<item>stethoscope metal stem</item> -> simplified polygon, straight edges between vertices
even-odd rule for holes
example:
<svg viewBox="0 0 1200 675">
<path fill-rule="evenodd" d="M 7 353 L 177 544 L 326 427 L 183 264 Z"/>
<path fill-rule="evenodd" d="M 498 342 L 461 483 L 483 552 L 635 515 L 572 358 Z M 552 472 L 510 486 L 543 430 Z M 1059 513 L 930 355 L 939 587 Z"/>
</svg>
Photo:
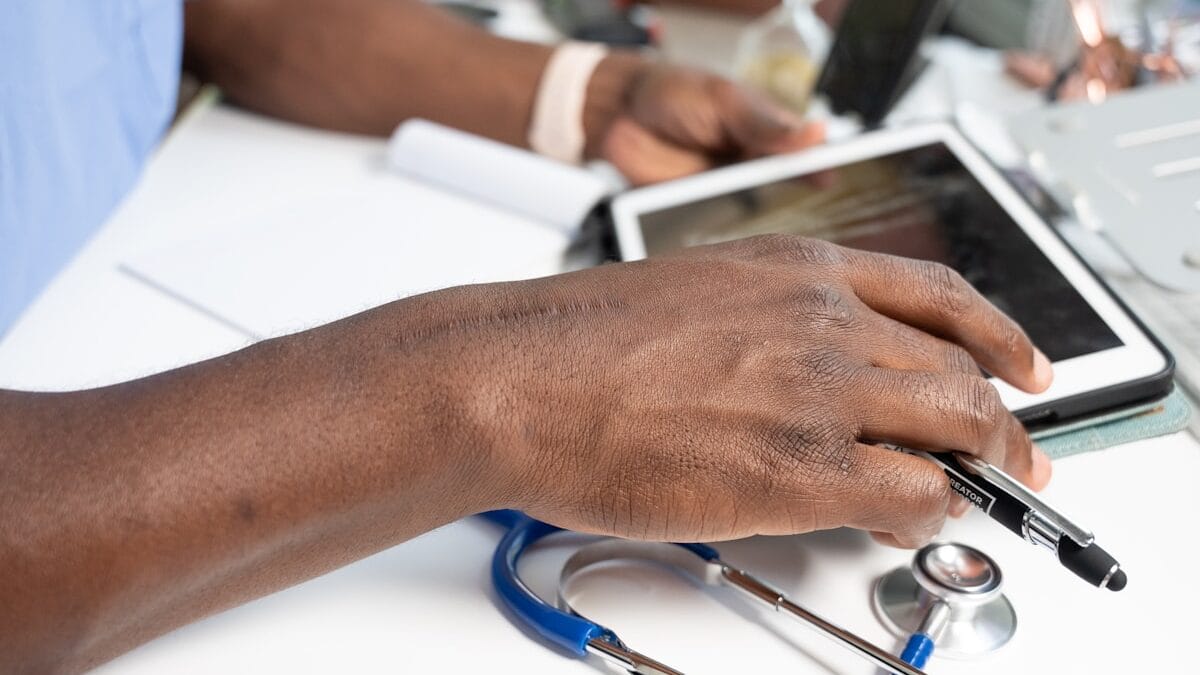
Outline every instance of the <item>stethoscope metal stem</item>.
<svg viewBox="0 0 1200 675">
<path fill-rule="evenodd" d="M 593 655 L 630 672 L 652 675 L 682 675 L 679 671 L 628 648 L 614 631 L 579 614 L 569 600 L 568 586 L 576 574 L 593 565 L 615 560 L 642 560 L 664 565 L 683 573 L 705 586 L 727 586 L 798 620 L 883 669 L 901 675 L 926 675 L 921 671 L 856 635 L 829 622 L 791 601 L 778 589 L 746 572 L 725 564 L 715 549 L 704 544 L 690 543 L 669 544 L 608 539 L 582 546 L 565 562 L 560 572 L 556 607 L 541 599 L 522 582 L 517 572 L 517 565 L 522 554 L 530 545 L 559 529 L 515 511 L 493 511 L 483 515 L 508 529 L 497 548 L 492 561 L 492 579 L 498 594 L 510 611 L 543 638 L 578 656 Z"/>
<path fill-rule="evenodd" d="M 659 662 L 645 655 L 630 649 L 619 642 L 615 642 L 602 638 L 594 638 L 587 643 L 587 651 L 631 673 L 638 673 L 644 675 L 684 675 L 683 673 Z"/>
<path fill-rule="evenodd" d="M 1016 615 L 1010 602 L 1002 593 L 1003 575 L 994 561 L 981 551 L 962 544 L 946 542 L 929 545 L 917 552 L 911 565 L 893 570 L 879 579 L 874 589 L 873 604 L 878 616 L 888 630 L 906 643 L 901 658 L 921 667 L 934 652 L 954 658 L 974 658 L 990 653 L 1008 642 L 1016 629 Z"/>
<path fill-rule="evenodd" d="M 749 573 L 723 562 L 714 550 L 706 549 L 704 556 L 679 545 L 609 539 L 581 546 L 565 563 L 560 574 L 558 606 L 578 617 L 567 597 L 566 589 L 576 574 L 593 565 L 614 560 L 642 560 L 657 563 L 683 573 L 706 586 L 726 586 L 753 600 L 795 618 L 880 668 L 899 675 L 926 675 L 922 671 L 855 634 L 831 623 L 791 601 L 778 589 Z M 588 641 L 587 650 L 631 672 L 656 675 L 682 675 L 679 671 L 631 650 L 611 633 Z"/>
<path fill-rule="evenodd" d="M 885 670 L 900 675 L 925 675 L 923 671 L 910 665 L 859 636 L 832 623 L 789 600 L 786 596 L 750 574 L 722 563 L 722 579 L 728 585 L 741 591 L 747 595 L 791 616 Z"/>
</svg>

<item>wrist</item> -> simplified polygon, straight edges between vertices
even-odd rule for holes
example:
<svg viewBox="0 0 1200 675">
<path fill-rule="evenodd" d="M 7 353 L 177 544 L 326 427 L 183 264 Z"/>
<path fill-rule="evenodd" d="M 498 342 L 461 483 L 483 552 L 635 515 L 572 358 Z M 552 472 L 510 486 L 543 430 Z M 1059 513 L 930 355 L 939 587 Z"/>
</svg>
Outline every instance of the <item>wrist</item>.
<svg viewBox="0 0 1200 675">
<path fill-rule="evenodd" d="M 500 508 L 519 508 L 527 454 L 513 408 L 517 397 L 513 395 L 508 350 L 481 337 L 504 301 L 491 291 L 493 285 L 452 288 L 395 302 L 383 330 L 392 334 L 383 348 L 392 364 L 380 385 L 384 395 L 402 403 L 410 447 L 420 448 L 443 495 L 455 495 L 459 498 L 442 500 L 460 504 L 462 515 Z"/>
<path fill-rule="evenodd" d="M 612 52 L 598 64 L 588 83 L 583 111 L 583 127 L 586 140 L 584 152 L 585 158 L 595 158 L 601 156 L 604 141 L 613 122 L 619 115 L 628 109 L 631 96 L 639 82 L 652 65 L 649 61 L 634 52 Z"/>
</svg>

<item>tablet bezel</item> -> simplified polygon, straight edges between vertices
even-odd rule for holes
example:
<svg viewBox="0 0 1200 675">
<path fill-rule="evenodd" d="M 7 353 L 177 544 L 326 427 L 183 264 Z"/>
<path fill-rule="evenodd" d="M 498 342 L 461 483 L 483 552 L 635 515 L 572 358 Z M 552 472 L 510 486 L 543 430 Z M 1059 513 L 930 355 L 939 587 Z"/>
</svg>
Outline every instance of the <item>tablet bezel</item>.
<svg viewBox="0 0 1200 675">
<path fill-rule="evenodd" d="M 625 193 L 615 198 L 609 207 L 621 260 L 634 260 L 646 257 L 639 215 L 855 162 L 936 143 L 944 143 L 1072 285 L 1124 344 L 1117 347 L 1054 362 L 1055 381 L 1047 391 L 1033 396 L 992 378 L 1006 405 L 1016 412 L 1045 407 L 1058 400 L 1075 399 L 1094 391 L 1107 391 L 1125 384 L 1161 378 L 1172 366 L 1169 358 L 1148 333 L 1002 175 L 971 143 L 949 124 L 933 123 L 869 133 L 848 141 L 795 154 L 760 159 Z"/>
</svg>

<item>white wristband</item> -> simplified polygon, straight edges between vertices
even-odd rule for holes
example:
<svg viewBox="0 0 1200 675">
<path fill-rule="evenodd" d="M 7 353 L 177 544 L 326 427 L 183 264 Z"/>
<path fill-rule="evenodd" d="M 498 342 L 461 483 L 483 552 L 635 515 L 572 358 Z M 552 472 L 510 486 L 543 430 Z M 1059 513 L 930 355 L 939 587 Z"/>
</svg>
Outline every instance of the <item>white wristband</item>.
<svg viewBox="0 0 1200 675">
<path fill-rule="evenodd" d="M 531 148 L 539 154 L 569 163 L 578 163 L 582 160 L 586 140 L 583 121 L 583 110 L 589 81 L 596 67 L 609 51 L 599 43 L 565 42 L 557 47 L 548 61 L 541 77 L 533 110 L 528 139 Z"/>
</svg>

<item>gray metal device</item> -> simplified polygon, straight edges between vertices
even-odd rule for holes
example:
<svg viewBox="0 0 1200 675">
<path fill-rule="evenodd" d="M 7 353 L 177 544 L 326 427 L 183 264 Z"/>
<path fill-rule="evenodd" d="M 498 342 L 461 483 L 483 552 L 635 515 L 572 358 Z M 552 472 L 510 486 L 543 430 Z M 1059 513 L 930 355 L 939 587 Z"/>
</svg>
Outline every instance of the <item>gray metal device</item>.
<svg viewBox="0 0 1200 675">
<path fill-rule="evenodd" d="M 657 564 L 681 573 L 706 586 L 732 588 L 747 598 L 797 620 L 865 659 L 884 671 L 901 675 L 924 675 L 924 670 L 905 662 L 878 646 L 850 631 L 836 626 L 791 600 L 782 592 L 747 572 L 724 563 L 711 551 L 712 558 L 706 558 L 689 549 L 670 544 L 618 539 L 606 539 L 580 547 L 566 562 L 560 574 L 557 604 L 559 609 L 580 617 L 569 600 L 571 584 L 585 569 L 615 561 L 643 561 Z M 619 645 L 593 643 L 588 650 L 632 672 L 650 675 L 683 675 L 679 671 Z"/>
<path fill-rule="evenodd" d="M 1011 118 L 1007 125 L 1015 140 L 1025 149 L 1032 170 L 1063 203 L 1070 206 L 1082 224 L 1103 234 L 1146 277 L 1163 286 L 1181 291 L 1200 292 L 1200 81 L 1149 87 L 1116 94 L 1099 105 L 1085 101 L 1049 106 Z"/>
<path fill-rule="evenodd" d="M 881 622 L 898 638 L 904 639 L 915 633 L 928 634 L 937 644 L 938 653 L 953 658 L 974 658 L 993 652 L 1008 642 L 1016 631 L 1016 615 L 1012 605 L 1002 593 L 1002 576 L 999 568 L 991 558 L 975 548 L 957 543 L 933 543 L 916 552 L 911 566 L 898 568 L 879 578 L 874 591 L 874 608 Z"/>
</svg>

